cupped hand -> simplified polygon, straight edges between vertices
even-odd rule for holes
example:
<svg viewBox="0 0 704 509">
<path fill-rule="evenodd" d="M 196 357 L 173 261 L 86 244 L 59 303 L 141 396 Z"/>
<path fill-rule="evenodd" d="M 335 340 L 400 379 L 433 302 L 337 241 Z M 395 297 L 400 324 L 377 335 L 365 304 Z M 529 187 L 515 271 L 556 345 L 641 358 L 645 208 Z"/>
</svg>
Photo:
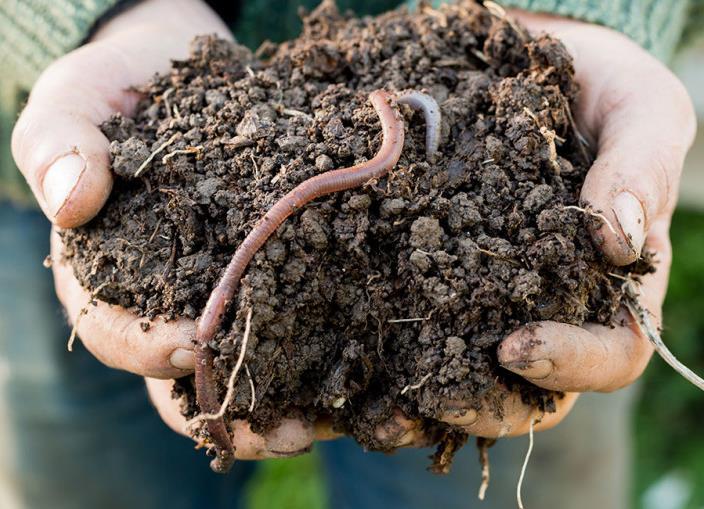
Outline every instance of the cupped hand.
<svg viewBox="0 0 704 509">
<path fill-rule="evenodd" d="M 661 321 L 661 307 L 666 293 L 671 257 L 669 227 L 676 202 L 682 166 L 696 130 L 696 120 L 690 99 L 682 84 L 667 68 L 628 38 L 609 29 L 560 18 L 517 11 L 514 15 L 532 31 L 552 33 L 561 39 L 574 57 L 576 74 L 581 91 L 575 115 L 582 132 L 596 149 L 597 157 L 585 180 L 581 195 L 582 203 L 603 214 L 613 228 L 604 223 L 592 232 L 595 243 L 612 264 L 622 266 L 635 262 L 645 249 L 654 254 L 658 271 L 642 278 L 639 298 L 641 305 L 651 313 L 657 326 Z M 499 346 L 498 357 L 501 365 L 537 385 L 552 390 L 582 392 L 591 391 L 608 392 L 627 386 L 641 375 L 654 350 L 630 314 L 624 310 L 616 320 L 620 325 L 612 327 L 590 323 L 580 327 L 554 322 L 541 322 L 514 332 Z"/>
<path fill-rule="evenodd" d="M 513 10 L 508 14 L 517 19 L 534 35 L 545 32 L 560 38 L 574 58 L 576 79 L 582 89 L 574 113 L 581 132 L 595 149 L 597 157 L 585 180 L 581 195 L 582 204 L 602 213 L 614 230 L 604 223 L 592 232 L 593 240 L 610 262 L 621 267 L 633 263 L 645 249 L 654 254 L 658 272 L 642 278 L 639 301 L 652 315 L 656 327 L 661 323 L 661 307 L 665 296 L 671 259 L 669 228 L 676 201 L 682 165 L 696 131 L 696 120 L 691 102 L 683 86 L 666 67 L 628 38 L 607 28 L 558 17 Z M 498 360 L 503 367 L 546 389 L 565 392 L 565 397 L 556 401 L 556 412 L 545 414 L 524 404 L 517 395 L 505 392 L 504 415 L 500 420 L 490 412 L 463 408 L 462 402 L 455 403 L 458 408 L 441 417 L 446 422 L 457 425 L 470 434 L 491 438 L 525 434 L 536 421 L 535 430 L 547 429 L 559 423 L 570 411 L 579 393 L 589 391 L 610 392 L 630 384 L 641 375 L 654 350 L 630 314 L 624 309 L 616 319 L 617 327 L 588 323 L 581 327 L 549 321 L 533 323 L 510 334 L 498 347 Z M 422 445 L 424 438 L 412 421 L 397 418 L 397 426 L 402 427 L 403 445 Z"/>
<path fill-rule="evenodd" d="M 12 140 L 13 156 L 46 216 L 59 228 L 78 227 L 93 218 L 103 206 L 111 190 L 112 180 L 107 139 L 98 127 L 114 113 L 132 116 L 139 97 L 133 88 L 142 85 L 158 72 L 169 72 L 171 59 L 187 58 L 190 41 L 198 34 L 216 33 L 223 38 L 232 38 L 227 28 L 201 0 L 144 0 L 117 16 L 99 29 L 90 42 L 54 62 L 39 78 L 15 127 Z M 77 281 L 70 266 L 63 260 L 61 239 L 55 230 L 52 234 L 52 264 L 57 294 L 72 321 L 77 321 L 77 333 L 88 350 L 106 365 L 148 377 L 148 386 L 158 411 L 170 426 L 185 434 L 176 403 L 170 399 L 170 379 L 190 374 L 194 370 L 193 338 L 196 324 L 189 320 L 166 321 L 157 317 L 144 332 L 141 325 L 147 321 L 126 309 L 95 300 Z M 237 457 L 251 459 L 280 456 L 305 451 L 314 439 L 314 425 L 290 418 L 265 437 L 253 434 L 244 421 L 233 422 Z"/>
</svg>

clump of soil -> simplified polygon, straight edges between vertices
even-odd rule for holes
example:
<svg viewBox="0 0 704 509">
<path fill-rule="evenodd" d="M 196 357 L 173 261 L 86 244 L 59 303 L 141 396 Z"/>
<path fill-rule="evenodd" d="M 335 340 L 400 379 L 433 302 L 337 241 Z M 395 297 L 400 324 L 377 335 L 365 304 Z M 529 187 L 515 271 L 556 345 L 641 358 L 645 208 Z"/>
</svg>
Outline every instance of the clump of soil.
<svg viewBox="0 0 704 509">
<path fill-rule="evenodd" d="M 524 400 L 549 412 L 557 395 L 537 388 L 498 367 L 495 346 L 514 329 L 536 320 L 611 323 L 622 298 L 620 282 L 606 274 L 642 273 L 647 267 L 614 268 L 601 257 L 586 228 L 595 218 L 564 206 L 576 205 L 589 161 L 571 120 L 570 107 L 577 93 L 571 60 L 561 43 L 545 35 L 532 40 L 520 27 L 490 13 L 477 3 L 469 1 L 412 14 L 402 9 L 372 19 L 340 14 L 329 1 L 305 19 L 302 37 L 279 46 L 267 45 L 256 56 L 244 47 L 208 36 L 195 40 L 190 60 L 174 62 L 171 72 L 151 81 L 133 119 L 116 116 L 102 127 L 111 144 L 116 186 L 106 208 L 88 226 L 62 233 L 77 278 L 103 300 L 127 307 L 144 316 L 198 317 L 215 282 L 237 246 L 273 203 L 296 185 L 317 174 L 366 160 L 375 155 L 381 140 L 379 120 L 366 99 L 371 90 L 424 89 L 440 103 L 443 119 L 440 153 L 432 164 L 425 159 L 423 115 L 403 108 L 408 133 L 402 157 L 389 176 L 359 188 L 320 199 L 289 219 L 251 262 L 223 328 L 211 345 L 218 353 L 215 363 L 221 397 L 238 353 L 248 309 L 252 309 L 252 326 L 245 361 L 256 388 L 256 403 L 251 414 L 249 379 L 240 375 L 226 418 L 246 418 L 257 432 L 266 432 L 291 413 L 312 420 L 324 418 L 371 450 L 385 447 L 374 438 L 374 428 L 389 419 L 396 408 L 419 422 L 436 444 L 456 440 L 457 432 L 435 420 L 454 401 L 501 414 L 500 385 L 520 392 Z M 188 418 L 198 413 L 191 377 L 178 384 Z M 141 164 L 162 145 L 167 145 L 146 165 Z M 403 391 L 423 379 L 421 387 Z"/>
</svg>

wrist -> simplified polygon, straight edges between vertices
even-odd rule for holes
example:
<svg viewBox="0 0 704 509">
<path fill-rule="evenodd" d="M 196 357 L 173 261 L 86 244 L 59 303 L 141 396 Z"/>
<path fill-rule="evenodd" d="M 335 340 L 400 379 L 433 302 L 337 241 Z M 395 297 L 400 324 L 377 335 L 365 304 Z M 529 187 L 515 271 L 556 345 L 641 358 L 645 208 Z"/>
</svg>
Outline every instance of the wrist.
<svg viewBox="0 0 704 509">
<path fill-rule="evenodd" d="M 90 41 L 106 40 L 125 33 L 137 35 L 141 32 L 162 32 L 167 37 L 173 39 L 175 35 L 180 40 L 186 39 L 189 41 L 198 34 L 214 33 L 221 37 L 232 39 L 232 33 L 216 13 L 202 0 L 140 0 L 133 2 L 128 2 L 128 7 L 97 27 Z"/>
</svg>

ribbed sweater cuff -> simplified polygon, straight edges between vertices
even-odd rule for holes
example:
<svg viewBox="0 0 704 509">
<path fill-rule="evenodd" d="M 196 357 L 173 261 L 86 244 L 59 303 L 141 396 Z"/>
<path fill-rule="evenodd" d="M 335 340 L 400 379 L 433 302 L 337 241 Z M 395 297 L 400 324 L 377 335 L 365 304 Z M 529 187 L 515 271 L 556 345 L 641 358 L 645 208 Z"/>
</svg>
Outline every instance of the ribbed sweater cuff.
<svg viewBox="0 0 704 509">
<path fill-rule="evenodd" d="M 498 0 L 503 7 L 514 7 L 536 12 L 542 12 L 560 15 L 606 26 L 625 34 L 661 60 L 666 61 L 671 58 L 680 41 L 687 19 L 689 8 L 689 0 L 520 0 Z M 441 0 L 434 0 L 433 4 L 438 5 L 445 2 Z M 411 0 L 408 4 L 415 5 L 417 1 Z"/>
<path fill-rule="evenodd" d="M 579 0 L 504 0 L 500 3 L 507 7 L 515 7 L 537 12 L 545 12 L 574 18 L 606 26 L 625 34 L 658 58 L 665 61 L 671 58 L 681 38 L 689 6 L 688 0 L 617 0 L 601 1 Z"/>
<path fill-rule="evenodd" d="M 6 74 L 13 77 L 20 86 L 29 89 L 40 73 L 54 60 L 78 46 L 85 40 L 94 24 L 110 9 L 117 4 L 120 0 L 1 0 L 0 5 L 0 63 Z"/>
</svg>

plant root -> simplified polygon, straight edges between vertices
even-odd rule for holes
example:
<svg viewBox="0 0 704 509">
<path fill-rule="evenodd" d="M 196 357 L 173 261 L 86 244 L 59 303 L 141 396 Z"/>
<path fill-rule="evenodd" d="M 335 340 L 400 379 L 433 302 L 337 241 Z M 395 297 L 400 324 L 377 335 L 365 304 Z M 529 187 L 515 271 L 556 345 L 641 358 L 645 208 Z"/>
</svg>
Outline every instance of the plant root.
<svg viewBox="0 0 704 509">
<path fill-rule="evenodd" d="M 534 121 L 539 129 L 539 131 L 545 140 L 548 146 L 548 155 L 549 161 L 556 175 L 559 175 L 561 171 L 557 158 L 557 149 L 555 141 L 558 140 L 564 142 L 562 138 L 558 137 L 554 130 L 549 129 L 545 126 L 541 125 L 537 116 L 527 108 L 524 107 L 524 112 L 530 116 Z"/>
<path fill-rule="evenodd" d="M 489 449 L 492 446 L 496 443 L 496 439 L 489 439 L 481 437 L 477 437 L 477 446 L 479 450 L 479 458 L 481 469 L 481 482 L 478 494 L 478 499 L 482 502 L 485 498 L 486 492 L 489 486 L 490 480 L 490 472 Z"/>
<path fill-rule="evenodd" d="M 157 155 L 174 142 L 178 136 L 178 134 L 173 134 L 167 141 L 161 145 L 150 154 L 141 164 L 135 172 L 134 177 L 139 177 L 143 174 L 145 170 L 154 158 Z"/>
<path fill-rule="evenodd" d="M 408 391 L 412 390 L 416 390 L 422 387 L 425 383 L 431 376 L 433 374 L 429 373 L 425 375 L 424 375 L 418 383 L 411 385 L 407 385 L 401 390 L 400 394 L 403 395 L 407 393 Z"/>
<path fill-rule="evenodd" d="M 619 235 L 614 227 L 610 221 L 601 213 L 595 212 L 589 207 L 584 208 L 577 206 L 572 205 L 568 206 L 562 206 L 563 210 L 575 210 L 583 213 L 590 216 L 600 219 L 609 229 L 613 234 L 617 236 Z"/>
<path fill-rule="evenodd" d="M 245 371 L 248 377 L 249 385 L 250 386 L 251 398 L 250 405 L 248 409 L 248 413 L 251 413 L 254 409 L 256 402 L 256 395 L 255 388 L 252 375 L 251 374 L 247 364 L 245 364 Z"/>
<path fill-rule="evenodd" d="M 205 420 L 210 420 L 221 419 L 225 413 L 234 396 L 235 383 L 246 353 L 247 344 L 251 330 L 251 325 L 252 309 L 250 308 L 247 313 L 244 333 L 241 344 L 238 358 L 228 381 L 226 395 L 217 413 L 211 413 L 201 414 L 188 421 L 186 424 L 189 427 L 198 422 Z M 252 392 L 252 403 L 254 392 L 250 374 L 250 380 Z M 249 373 L 248 369 L 245 365 L 245 370 Z M 200 387 L 201 392 L 206 389 Z M 251 409 L 252 404 L 249 405 Z"/>
<path fill-rule="evenodd" d="M 633 280 L 627 280 L 623 285 L 626 305 L 642 332 L 649 340 L 660 357 L 686 380 L 691 383 L 700 390 L 704 391 L 704 380 L 690 369 L 679 361 L 664 343 L 657 329 L 652 323 L 650 319 L 650 312 L 642 306 L 638 300 L 638 295 Z"/>
<path fill-rule="evenodd" d="M 527 468 L 534 446 L 534 425 L 541 420 L 539 419 L 531 418 L 529 430 L 529 445 L 520 473 L 516 489 L 516 496 L 517 504 L 519 509 L 524 509 L 524 506 L 522 498 L 522 486 Z"/>
<path fill-rule="evenodd" d="M 186 155 L 191 154 L 196 154 L 196 158 L 204 148 L 201 146 L 195 146 L 193 147 L 188 147 L 184 149 L 175 150 L 165 155 L 162 159 L 162 164 L 166 165 L 168 161 L 177 155 L 184 154 Z"/>
<path fill-rule="evenodd" d="M 72 329 L 69 338 L 67 342 L 67 350 L 71 353 L 73 350 L 73 346 L 77 337 L 77 331 L 81 320 L 83 316 L 87 315 L 91 305 L 94 301 L 98 293 L 103 289 L 111 283 L 106 281 L 100 285 L 91 293 L 88 301 L 85 306 L 80 309 L 75 319 L 74 318 Z"/>
</svg>

